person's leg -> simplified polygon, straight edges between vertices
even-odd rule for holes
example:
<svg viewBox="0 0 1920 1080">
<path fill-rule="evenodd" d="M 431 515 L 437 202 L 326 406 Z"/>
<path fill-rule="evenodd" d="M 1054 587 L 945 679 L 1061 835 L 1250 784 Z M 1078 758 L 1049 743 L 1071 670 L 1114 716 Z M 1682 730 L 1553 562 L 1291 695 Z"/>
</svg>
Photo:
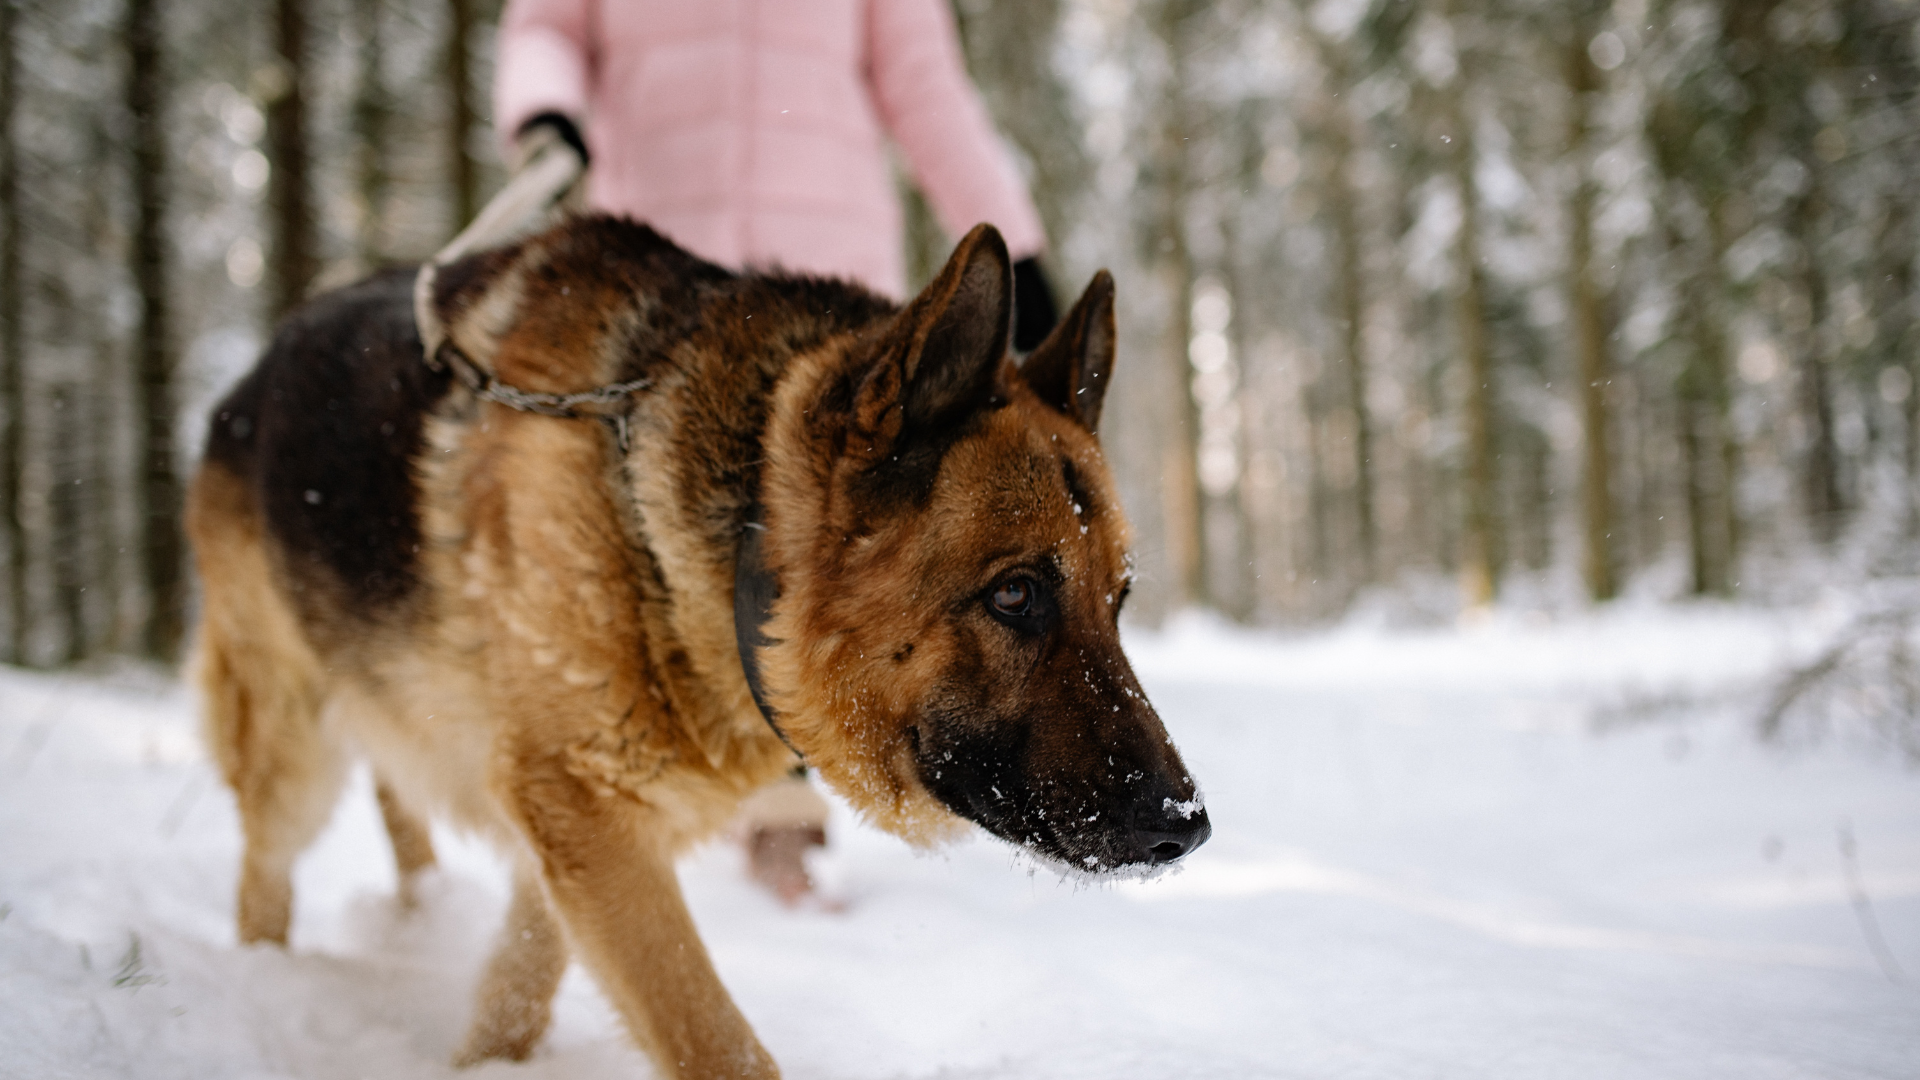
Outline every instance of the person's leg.
<svg viewBox="0 0 1920 1080">
<path fill-rule="evenodd" d="M 825 846 L 828 805 L 807 781 L 804 766 L 756 791 L 742 804 L 736 825 L 745 846 L 750 876 L 787 904 L 794 904 L 814 890 L 802 857 L 809 848 Z"/>
</svg>

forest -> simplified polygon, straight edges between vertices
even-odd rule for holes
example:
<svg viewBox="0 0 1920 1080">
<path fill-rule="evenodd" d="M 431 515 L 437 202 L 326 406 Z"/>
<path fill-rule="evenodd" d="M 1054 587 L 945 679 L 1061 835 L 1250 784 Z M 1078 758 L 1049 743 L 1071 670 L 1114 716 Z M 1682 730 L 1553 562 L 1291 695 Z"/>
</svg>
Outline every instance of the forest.
<svg viewBox="0 0 1920 1080">
<path fill-rule="evenodd" d="M 1775 599 L 1911 574 L 1920 524 L 1920 283 L 1920 1 L 1889 0 L 956 0 L 967 63 L 1046 220 L 1054 285 L 1066 293 L 1104 265 L 1118 280 L 1121 356 L 1102 431 L 1137 531 L 1136 616 L 1151 624 L 1190 607 L 1260 627 L 1319 625 L 1366 612 L 1386 620 L 1443 622 L 1499 604 L 1551 613 L 1637 597 Z M 176 657 L 194 605 L 179 512 L 209 403 L 254 360 L 277 316 L 308 295 L 437 250 L 504 180 L 488 109 L 495 0 L 0 0 L 0 615 L 0 661 L 50 667 L 110 656 Z M 909 266 L 927 276 L 950 244 L 902 176 L 909 198 Z"/>
<path fill-rule="evenodd" d="M 1046 272 L 1064 305 L 1104 266 L 1116 279 L 1119 358 L 1098 431 L 1134 528 L 1126 659 L 1204 798 L 1213 838 L 1159 880 L 1097 880 L 971 832 L 930 853 L 876 829 L 826 784 L 828 845 L 805 853 L 818 895 L 788 907 L 751 879 L 747 845 L 720 839 L 685 852 L 674 872 L 727 994 L 793 1080 L 1436 1077 L 1440 1080 L 1884 1080 L 1920 1059 L 1920 0 L 951 0 L 966 64 L 1046 224 Z M 235 940 L 250 834 L 204 698 L 176 674 L 200 603 L 180 518 L 210 410 L 303 298 L 436 253 L 508 180 L 489 107 L 500 0 L 0 0 L 0 1017 L 0 1076 L 445 1077 L 492 982 L 487 936 L 525 934 L 513 848 L 440 820 L 416 887 L 396 866 L 386 776 L 342 766 L 346 792 L 294 868 L 287 950 Z M 556 978 L 551 1029 L 524 1063 L 484 1063 L 473 1075 L 568 1080 L 661 1075 L 599 973 L 577 964 Z M 910 284 L 929 281 L 951 248 L 899 154 Z M 320 730 L 356 707 L 344 691 L 318 711 Z"/>
</svg>

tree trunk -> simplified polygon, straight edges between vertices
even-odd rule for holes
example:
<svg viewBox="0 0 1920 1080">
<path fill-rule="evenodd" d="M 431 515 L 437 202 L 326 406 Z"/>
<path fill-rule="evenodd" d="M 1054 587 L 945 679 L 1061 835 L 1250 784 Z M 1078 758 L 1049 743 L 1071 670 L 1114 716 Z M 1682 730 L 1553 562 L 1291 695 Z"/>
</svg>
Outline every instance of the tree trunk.
<svg viewBox="0 0 1920 1080">
<path fill-rule="evenodd" d="M 1200 429 L 1199 404 L 1193 393 L 1193 369 L 1188 353 L 1192 335 L 1191 312 L 1195 271 L 1184 219 L 1190 184 L 1187 156 L 1193 127 L 1186 93 L 1187 24 L 1202 10 L 1196 0 L 1162 0 L 1156 32 L 1169 60 L 1169 81 L 1164 98 L 1156 152 L 1161 194 L 1153 240 L 1162 294 L 1169 306 L 1163 355 L 1167 358 L 1176 403 L 1172 436 L 1166 443 L 1161 476 L 1168 551 L 1174 584 L 1169 606 L 1208 605 L 1211 601 L 1197 452 Z"/>
<path fill-rule="evenodd" d="M 1214 541 L 1214 575 L 1208 586 L 1224 614 L 1242 623 L 1251 623 L 1257 615 L 1258 601 L 1255 536 L 1248 505 L 1250 450 L 1246 419 L 1254 408 L 1246 389 L 1248 351 L 1246 329 L 1249 323 L 1244 300 L 1251 291 L 1244 282 L 1236 222 L 1228 222 L 1222 242 L 1225 288 L 1230 299 L 1229 322 L 1224 332 L 1230 342 L 1231 358 L 1225 369 L 1232 375 L 1230 396 L 1215 421 L 1232 447 L 1235 469 L 1232 484 L 1223 491 L 1210 493 L 1206 534 Z"/>
<path fill-rule="evenodd" d="M 354 0 L 353 19 L 358 36 L 357 81 L 352 109 L 352 128 L 355 141 L 354 176 L 359 215 L 356 232 L 356 247 L 363 270 L 376 269 L 387 255 L 386 205 L 390 182 L 387 136 L 393 108 L 384 81 L 385 56 L 382 29 L 383 0 Z"/>
<path fill-rule="evenodd" d="M 476 165 L 469 151 L 476 113 L 472 97 L 469 42 L 473 25 L 473 0 L 448 0 L 447 16 L 446 73 L 449 107 L 447 161 L 454 219 L 449 235 L 463 229 L 478 211 L 478 178 Z"/>
<path fill-rule="evenodd" d="M 1333 488 L 1329 480 L 1329 426 L 1323 385 L 1318 377 L 1301 386 L 1299 398 L 1301 416 L 1307 431 L 1305 467 L 1306 471 L 1308 532 L 1307 563 L 1314 586 L 1333 577 L 1334 555 L 1339 545 L 1334 531 Z M 1305 590 L 1310 604 L 1317 604 L 1321 589 Z"/>
<path fill-rule="evenodd" d="M 1900 509 L 1907 537 L 1920 536 L 1920 380 L 1920 341 L 1915 340 L 1915 286 L 1916 226 L 1912 193 L 1903 191 L 1891 197 L 1877 243 L 1879 287 L 1876 306 L 1880 316 L 1876 335 L 1883 367 L 1906 374 L 1906 396 L 1897 403 L 1902 420 L 1901 461 L 1903 476 L 1903 504 Z"/>
<path fill-rule="evenodd" d="M 1796 199 L 1789 224 L 1799 247 L 1800 273 L 1805 325 L 1793 333 L 1797 347 L 1797 388 L 1801 414 L 1808 436 L 1801 463 L 1803 507 L 1814 537 L 1823 544 L 1832 542 L 1839 534 L 1844 504 L 1839 475 L 1839 454 L 1835 440 L 1829 366 L 1830 339 L 1828 323 L 1829 297 L 1825 273 L 1818 256 L 1819 228 L 1824 210 L 1822 183 L 1817 168 L 1808 192 Z"/>
<path fill-rule="evenodd" d="M 0 0 L 0 144 L 0 224 L 0 400 L 5 411 L 0 432 L 0 534 L 4 534 L 7 629 L 0 656 L 6 663 L 24 663 L 28 617 L 25 540 L 21 511 L 25 417 L 22 252 L 23 244 L 15 119 L 18 109 L 17 45 L 19 0 Z"/>
<path fill-rule="evenodd" d="M 125 39 L 129 62 L 126 103 L 131 122 L 131 158 L 135 219 L 132 235 L 132 275 L 139 300 L 139 315 L 135 335 L 137 412 L 141 425 L 139 504 L 142 535 L 142 563 L 148 601 L 142 648 L 151 657 L 169 661 L 178 654 L 184 623 L 183 554 L 180 529 L 180 488 L 175 466 L 172 330 L 168 290 L 166 125 L 159 0 L 128 0 Z"/>
<path fill-rule="evenodd" d="M 1378 575 L 1378 546 L 1375 512 L 1372 424 L 1368 408 L 1368 365 L 1364 350 L 1365 295 L 1363 238 L 1361 234 L 1358 185 L 1354 182 L 1355 122 L 1345 94 L 1351 89 L 1348 71 L 1336 58 L 1329 62 L 1328 74 L 1337 93 L 1327 104 L 1326 133 L 1330 156 L 1328 196 L 1338 247 L 1336 299 L 1340 330 L 1341 369 L 1345 377 L 1345 397 L 1352 428 L 1353 508 L 1357 567 L 1354 573 L 1359 584 L 1371 584 Z M 1332 55 L 1337 47 L 1322 45 L 1322 55 Z"/>
<path fill-rule="evenodd" d="M 1582 571 L 1590 598 L 1602 602 L 1617 595 L 1616 557 L 1612 538 L 1614 530 L 1609 403 L 1611 382 L 1606 305 L 1594 273 L 1593 228 L 1597 187 L 1592 176 L 1593 151 L 1589 145 L 1591 100 L 1600 92 L 1600 74 L 1588 54 L 1588 25 L 1582 21 L 1566 47 L 1570 110 L 1568 153 L 1577 170 L 1570 211 L 1570 303 L 1577 357 L 1579 395 L 1584 437 L 1582 480 L 1583 534 Z"/>
<path fill-rule="evenodd" d="M 1496 503 L 1497 485 L 1494 438 L 1497 391 L 1487 324 L 1484 275 L 1479 244 L 1479 207 L 1472 122 L 1465 98 L 1468 63 L 1463 55 L 1458 71 L 1447 90 L 1447 128 L 1451 140 L 1449 161 L 1460 203 L 1461 218 L 1455 248 L 1457 284 L 1456 317 L 1460 361 L 1465 384 L 1464 418 L 1463 521 L 1461 541 L 1461 579 L 1464 602 L 1470 607 L 1488 606 L 1497 595 L 1500 554 Z"/>
<path fill-rule="evenodd" d="M 84 405 L 84 394 L 72 384 L 60 384 L 50 393 L 51 437 L 49 451 L 49 525 L 54 606 L 65 629 L 65 640 L 59 663 L 74 664 L 87 655 L 90 642 L 84 597 L 89 569 L 85 525 L 85 468 L 83 424 L 88 411 Z"/>
<path fill-rule="evenodd" d="M 1712 478 L 1716 463 L 1710 449 L 1715 434 L 1706 404 L 1695 389 L 1683 388 L 1679 396 L 1678 409 L 1685 482 L 1685 500 L 1687 509 L 1691 590 L 1696 596 L 1722 592 L 1720 585 L 1720 562 L 1713 529 L 1715 485 Z M 1690 364 L 1698 365 L 1701 357 L 1690 357 Z"/>
<path fill-rule="evenodd" d="M 1203 524 L 1203 504 L 1198 475 L 1199 408 L 1192 391 L 1193 372 L 1187 349 L 1192 336 L 1191 311 L 1194 270 L 1177 209 L 1184 202 L 1178 195 L 1167 196 L 1175 209 L 1171 216 L 1170 246 L 1162 255 L 1159 275 L 1162 293 L 1170 303 L 1164 348 L 1176 383 L 1173 432 L 1165 447 L 1162 471 L 1163 494 L 1169 559 L 1172 563 L 1176 585 L 1170 607 L 1209 604 L 1207 552 Z"/>
<path fill-rule="evenodd" d="M 275 320 L 304 299 L 318 270 L 315 218 L 311 200 L 309 149 L 304 91 L 306 79 L 306 14 L 303 0 L 275 0 L 275 65 L 265 89 L 270 176 L 268 198 L 272 237 L 270 319 Z"/>
<path fill-rule="evenodd" d="M 132 646 L 120 617 L 123 553 L 127 548 L 127 534 L 121 529 L 121 509 L 129 502 L 121 437 L 127 426 L 118 406 L 125 392 L 126 375 L 121 358 L 125 336 L 105 320 L 73 320 L 87 329 L 83 338 L 91 360 L 74 385 L 75 409 L 66 421 L 78 433 L 76 482 L 78 543 L 73 557 L 78 559 L 82 585 L 80 653 L 85 656 L 129 651 Z M 113 190 L 107 185 L 90 186 L 84 204 L 86 234 L 97 251 L 110 251 L 120 230 Z M 96 114 L 87 126 L 90 165 L 100 174 L 110 174 L 120 154 L 108 116 Z"/>
<path fill-rule="evenodd" d="M 1720 299 L 1722 284 L 1720 276 L 1725 246 L 1718 204 L 1705 207 L 1707 233 L 1701 258 L 1689 261 L 1692 271 L 1683 290 L 1683 336 L 1688 352 L 1675 387 L 1685 481 L 1692 592 L 1698 595 L 1729 595 L 1733 591 L 1738 538 L 1736 489 L 1740 451 L 1731 426 L 1731 395 Z M 1680 251 L 1684 243 L 1675 230 L 1669 230 L 1669 249 Z"/>
<path fill-rule="evenodd" d="M 91 495 L 87 507 L 93 533 L 92 557 L 89 563 L 93 610 L 98 616 L 97 628 L 89 635 L 96 652 L 121 653 L 133 648 L 129 626 L 123 619 L 124 578 L 122 554 L 125 550 L 120 509 L 126 503 L 127 485 L 119 441 L 104 433 L 122 431 L 124 414 L 120 406 L 126 375 L 119 350 L 120 345 L 109 332 L 97 332 L 94 339 L 93 390 L 88 403 L 87 421 L 96 435 L 92 447 L 93 474 L 87 483 Z"/>
</svg>

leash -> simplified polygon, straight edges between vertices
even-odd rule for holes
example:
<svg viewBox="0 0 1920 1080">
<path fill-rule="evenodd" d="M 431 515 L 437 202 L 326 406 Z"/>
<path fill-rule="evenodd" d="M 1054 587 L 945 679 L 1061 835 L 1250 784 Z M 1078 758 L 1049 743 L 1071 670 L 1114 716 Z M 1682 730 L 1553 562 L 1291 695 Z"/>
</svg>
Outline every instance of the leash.
<svg viewBox="0 0 1920 1080">
<path fill-rule="evenodd" d="M 550 127 L 541 125 L 529 131 L 527 159 L 502 190 L 494 196 L 467 227 L 422 265 L 415 279 L 414 302 L 416 321 L 429 365 L 436 365 L 447 333 L 433 306 L 433 287 L 440 268 L 476 250 L 498 246 L 543 227 L 568 210 L 567 203 L 577 201 L 579 182 L 586 172 L 586 160 Z"/>
<path fill-rule="evenodd" d="M 567 212 L 566 203 L 576 195 L 587 165 L 578 151 L 548 126 L 535 126 L 528 134 L 531 144 L 526 161 L 507 184 L 456 237 L 421 266 L 414 283 L 414 309 L 426 364 L 437 371 L 451 371 L 476 397 L 520 411 L 561 418 L 596 417 L 609 425 L 623 456 L 630 448 L 629 418 L 625 410 L 606 411 L 601 407 L 618 404 L 650 383 L 640 378 L 567 395 L 528 391 L 500 381 L 451 343 L 432 301 L 438 269 L 476 251 L 498 246 L 543 227 Z"/>
</svg>

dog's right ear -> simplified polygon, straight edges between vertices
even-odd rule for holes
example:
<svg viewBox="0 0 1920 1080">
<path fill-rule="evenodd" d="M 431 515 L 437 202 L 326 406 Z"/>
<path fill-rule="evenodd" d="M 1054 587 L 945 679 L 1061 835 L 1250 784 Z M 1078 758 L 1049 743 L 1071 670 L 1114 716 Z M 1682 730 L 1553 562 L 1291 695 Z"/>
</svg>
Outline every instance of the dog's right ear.
<svg viewBox="0 0 1920 1080">
<path fill-rule="evenodd" d="M 943 270 L 898 317 L 886 336 L 876 361 L 857 388 L 854 401 L 854 427 L 877 455 L 898 455 L 904 445 L 921 439 L 936 444 L 941 436 L 992 399 L 994 377 L 1009 345 L 1012 309 L 1012 276 L 1010 259 L 1002 237 L 991 225 L 977 225 L 959 244 Z"/>
<path fill-rule="evenodd" d="M 1021 365 L 1020 375 L 1044 402 L 1077 421 L 1090 433 L 1096 432 L 1104 396 L 1115 356 L 1114 285 L 1111 275 L 1102 268 L 1067 315 Z"/>
</svg>

